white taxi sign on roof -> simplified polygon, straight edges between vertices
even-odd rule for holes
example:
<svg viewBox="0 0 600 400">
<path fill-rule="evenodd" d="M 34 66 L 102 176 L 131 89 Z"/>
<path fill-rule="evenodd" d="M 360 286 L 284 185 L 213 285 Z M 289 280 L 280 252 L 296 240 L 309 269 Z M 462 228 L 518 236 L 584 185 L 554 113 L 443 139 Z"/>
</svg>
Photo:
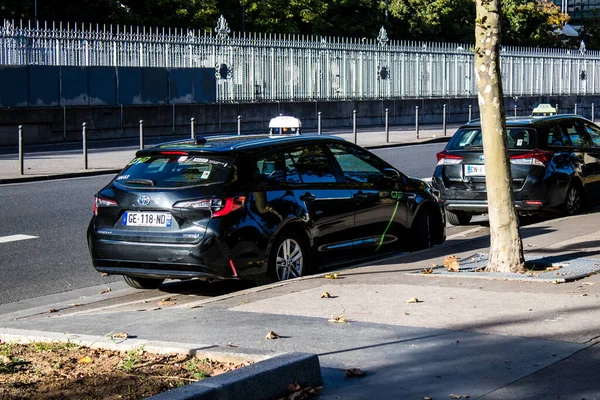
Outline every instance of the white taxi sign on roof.
<svg viewBox="0 0 600 400">
<path fill-rule="evenodd" d="M 534 116 L 539 115 L 556 115 L 557 113 L 556 108 L 549 104 L 540 104 L 535 108 L 533 109 L 532 114 Z"/>
<path fill-rule="evenodd" d="M 269 126 L 270 130 L 270 134 L 299 134 L 301 126 L 301 121 L 297 118 L 290 116 L 278 116 L 270 120 Z"/>
</svg>

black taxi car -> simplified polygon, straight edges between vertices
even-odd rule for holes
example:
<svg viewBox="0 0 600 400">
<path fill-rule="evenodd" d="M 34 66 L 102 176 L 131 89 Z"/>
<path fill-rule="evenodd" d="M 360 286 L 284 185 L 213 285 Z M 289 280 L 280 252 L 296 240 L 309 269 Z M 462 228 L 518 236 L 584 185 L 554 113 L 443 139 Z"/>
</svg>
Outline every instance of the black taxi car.
<svg viewBox="0 0 600 400">
<path fill-rule="evenodd" d="M 513 195 L 517 212 L 522 215 L 563 213 L 569 215 L 577 213 L 588 203 L 597 203 L 600 198 L 600 127 L 579 115 L 549 115 L 545 116 L 513 117 L 506 120 L 508 149 L 510 159 Z M 448 222 L 454 225 L 468 224 L 473 215 L 487 212 L 486 180 L 480 120 L 475 120 L 460 127 L 442 152 L 437 154 L 438 163 L 433 175 L 432 184 L 438 191 L 446 210 Z"/>
<path fill-rule="evenodd" d="M 88 242 L 95 269 L 103 273 L 123 275 L 129 285 L 136 288 L 156 288 L 166 279 L 206 278 L 252 279 L 261 282 L 284 280 L 313 272 L 320 266 L 372 256 L 400 248 L 420 248 L 443 242 L 445 238 L 445 219 L 438 200 L 425 183 L 406 176 L 367 150 L 336 137 L 293 135 L 244 135 L 211 137 L 166 143 L 138 151 L 135 158 L 105 187 L 95 195 L 94 212 L 88 228 Z"/>
</svg>

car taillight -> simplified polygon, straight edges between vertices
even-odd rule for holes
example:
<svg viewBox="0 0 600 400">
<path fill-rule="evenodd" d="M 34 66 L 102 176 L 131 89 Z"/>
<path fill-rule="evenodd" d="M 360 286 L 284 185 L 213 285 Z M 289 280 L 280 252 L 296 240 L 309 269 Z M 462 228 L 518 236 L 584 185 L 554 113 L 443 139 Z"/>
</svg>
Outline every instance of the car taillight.
<svg viewBox="0 0 600 400">
<path fill-rule="evenodd" d="M 511 156 L 510 159 L 511 164 L 522 165 L 536 165 L 544 167 L 549 163 L 553 156 L 553 152 L 544 151 L 539 149 L 535 149 L 530 152 L 525 153 L 517 155 Z"/>
<path fill-rule="evenodd" d="M 441 152 L 437 153 L 437 158 L 438 162 L 437 165 L 448 165 L 457 164 L 461 163 L 464 157 L 462 156 L 451 154 L 446 151 L 448 150 L 444 150 Z"/>
<path fill-rule="evenodd" d="M 213 199 L 203 199 L 179 202 L 173 205 L 174 208 L 186 208 L 199 209 L 212 210 L 212 217 L 220 217 L 228 214 L 242 207 L 245 204 L 246 196 L 235 196 L 237 197 L 232 197 L 220 199 L 221 198 Z"/>
<path fill-rule="evenodd" d="M 98 208 L 101 207 L 114 207 L 119 205 L 116 201 L 104 198 L 97 196 L 95 196 L 95 198 L 93 208 L 94 215 L 98 216 Z"/>
</svg>

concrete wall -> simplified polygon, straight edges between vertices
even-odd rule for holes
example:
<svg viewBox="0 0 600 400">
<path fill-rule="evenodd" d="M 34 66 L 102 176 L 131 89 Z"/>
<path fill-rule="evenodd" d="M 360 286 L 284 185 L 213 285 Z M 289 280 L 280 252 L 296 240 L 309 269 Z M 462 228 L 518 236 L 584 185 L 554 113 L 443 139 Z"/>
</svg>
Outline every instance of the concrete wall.
<svg viewBox="0 0 600 400">
<path fill-rule="evenodd" d="M 190 131 L 190 117 L 196 118 L 196 133 L 237 133 L 237 115 L 242 117 L 242 132 L 267 132 L 268 123 L 271 118 L 280 114 L 296 116 L 302 120 L 304 131 L 315 131 L 317 126 L 317 112 L 321 112 L 323 128 L 344 128 L 351 129 L 353 110 L 357 110 L 357 123 L 359 127 L 383 125 L 385 112 L 387 107 L 391 125 L 415 125 L 415 107 L 419 105 L 419 120 L 421 125 L 442 123 L 443 104 L 447 105 L 447 123 L 462 123 L 468 120 L 470 105 L 473 118 L 479 118 L 476 98 L 461 99 L 415 99 L 368 101 L 345 101 L 282 103 L 177 104 L 117 106 L 97 105 L 84 107 L 0 108 L 0 146 L 15 146 L 18 142 L 18 125 L 24 125 L 24 144 L 55 143 L 81 141 L 81 123 L 87 122 L 89 140 L 109 138 L 136 137 L 139 133 L 139 119 L 144 120 L 145 134 L 151 136 L 167 136 L 173 133 L 187 135 Z M 516 101 L 519 115 L 528 115 L 534 107 L 541 103 L 558 104 L 560 113 L 572 113 L 576 104 L 580 115 L 591 119 L 591 103 L 600 104 L 600 96 L 585 96 L 559 97 L 541 96 L 520 98 Z M 508 97 L 505 101 L 508 116 L 513 116 L 515 100 Z M 159 98 L 161 94 L 157 92 L 155 98 Z"/>
</svg>

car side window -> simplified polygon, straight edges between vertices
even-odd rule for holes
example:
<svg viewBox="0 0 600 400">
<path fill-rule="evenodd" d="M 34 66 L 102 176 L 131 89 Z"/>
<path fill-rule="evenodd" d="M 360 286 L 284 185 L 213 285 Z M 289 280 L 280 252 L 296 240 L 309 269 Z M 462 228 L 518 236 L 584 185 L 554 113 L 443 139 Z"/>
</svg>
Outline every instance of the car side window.
<svg viewBox="0 0 600 400">
<path fill-rule="evenodd" d="M 550 127 L 548 131 L 548 138 L 547 142 L 548 146 L 572 146 L 570 139 L 559 125 L 555 125 Z"/>
<path fill-rule="evenodd" d="M 288 153 L 278 152 L 273 153 L 269 153 L 258 157 L 255 166 L 254 176 L 259 180 L 257 181 L 272 183 L 289 183 L 293 184 L 297 183 L 301 183 L 300 177 L 292 160 L 290 155 Z"/>
<path fill-rule="evenodd" d="M 584 124 L 586 132 L 587 132 L 591 139 L 592 145 L 595 147 L 600 147 L 600 128 L 594 125 L 592 125 L 587 123 L 585 124 Z"/>
<path fill-rule="evenodd" d="M 386 167 L 378 160 L 368 153 L 357 147 L 334 143 L 329 145 L 330 149 L 339 165 L 344 175 L 346 182 L 374 183 L 379 181 L 383 176 L 382 169 Z"/>
<path fill-rule="evenodd" d="M 587 139 L 577 128 L 576 122 L 569 122 L 562 125 L 568 135 L 573 146 L 578 147 L 590 147 Z"/>
<path fill-rule="evenodd" d="M 335 175 L 331 165 L 325 153 L 321 147 L 317 145 L 307 145 L 290 152 L 291 159 L 303 183 L 335 183 L 336 181 Z"/>
</svg>

